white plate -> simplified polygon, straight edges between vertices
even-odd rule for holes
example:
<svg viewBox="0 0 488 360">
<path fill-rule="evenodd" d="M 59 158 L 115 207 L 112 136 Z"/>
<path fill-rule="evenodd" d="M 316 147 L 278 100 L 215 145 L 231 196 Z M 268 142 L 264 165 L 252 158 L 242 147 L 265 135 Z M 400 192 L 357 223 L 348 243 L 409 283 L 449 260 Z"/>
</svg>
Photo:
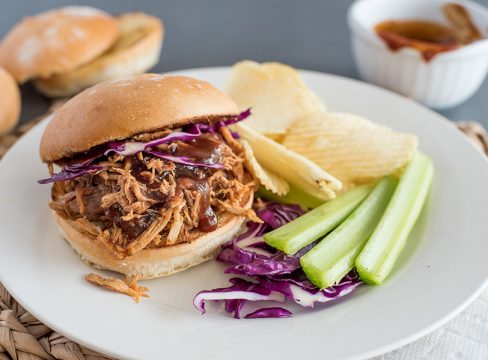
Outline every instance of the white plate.
<svg viewBox="0 0 488 360">
<path fill-rule="evenodd" d="M 128 297 L 102 290 L 86 283 L 82 277 L 92 270 L 82 263 L 60 236 L 47 205 L 50 186 L 38 185 L 35 180 L 46 176 L 47 170 L 38 158 L 38 144 L 46 123 L 35 127 L 16 144 L 0 163 L 0 280 L 24 307 L 52 328 L 82 344 L 110 355 L 123 358 L 154 359 L 172 358 L 229 359 L 269 358 L 301 359 L 314 355 L 329 359 L 352 359 L 376 355 L 403 345 L 436 328 L 460 311 L 480 292 L 488 274 L 488 225 L 488 167 L 486 161 L 453 126 L 440 116 L 406 99 L 376 87 L 340 77 L 303 71 L 304 79 L 326 102 L 330 110 L 354 112 L 399 130 L 417 134 L 423 151 L 434 159 L 436 175 L 429 202 L 393 274 L 382 287 L 365 287 L 338 302 L 309 311 L 298 310 L 291 319 L 236 320 L 214 310 L 202 316 L 192 306 L 192 298 L 197 291 L 227 284 L 221 264 L 210 262 L 174 276 L 144 282 L 150 289 L 151 298 L 136 304 Z M 209 81 L 221 87 L 226 80 L 228 68 L 187 70 L 182 73 Z"/>
</svg>

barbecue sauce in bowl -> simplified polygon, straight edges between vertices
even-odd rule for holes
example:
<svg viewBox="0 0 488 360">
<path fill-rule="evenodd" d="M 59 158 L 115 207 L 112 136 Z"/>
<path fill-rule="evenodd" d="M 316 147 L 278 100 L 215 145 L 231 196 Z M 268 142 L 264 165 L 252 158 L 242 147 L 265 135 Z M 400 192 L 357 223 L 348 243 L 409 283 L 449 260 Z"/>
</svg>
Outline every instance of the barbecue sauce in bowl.
<svg viewBox="0 0 488 360">
<path fill-rule="evenodd" d="M 374 29 L 377 34 L 386 44 L 391 50 L 396 51 L 402 48 L 407 47 L 413 48 L 419 51 L 425 61 L 428 62 L 435 56 L 442 52 L 451 51 L 477 40 L 481 39 L 481 34 L 472 21 L 470 16 L 463 6 L 451 3 L 443 6 L 442 10 L 448 22 L 447 25 L 432 21 L 411 19 L 413 20 L 388 20 L 378 23 Z"/>
<path fill-rule="evenodd" d="M 419 51 L 426 62 L 430 61 L 433 57 L 441 52 L 450 51 L 462 46 L 455 35 L 454 31 L 448 27 L 435 22 L 418 20 L 410 20 L 400 21 L 390 20 L 379 23 L 375 26 L 375 30 L 380 38 L 384 41 L 391 50 L 395 51 L 405 47 L 410 47 Z"/>
</svg>

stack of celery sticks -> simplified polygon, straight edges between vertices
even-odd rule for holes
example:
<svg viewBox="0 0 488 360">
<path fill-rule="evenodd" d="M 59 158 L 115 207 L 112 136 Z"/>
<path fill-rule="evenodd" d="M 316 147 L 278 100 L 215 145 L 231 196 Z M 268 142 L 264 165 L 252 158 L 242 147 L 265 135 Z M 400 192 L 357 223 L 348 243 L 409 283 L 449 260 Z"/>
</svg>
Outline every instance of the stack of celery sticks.
<svg viewBox="0 0 488 360">
<path fill-rule="evenodd" d="M 326 288 L 337 283 L 355 267 L 364 282 L 372 284 L 382 284 L 394 266 L 423 207 L 432 181 L 434 170 L 431 160 L 422 153 L 417 153 L 408 165 L 399 180 L 392 176 L 384 178 L 372 185 L 362 185 L 318 207 L 289 223 L 263 236 L 267 244 L 288 254 L 294 254 L 304 247 L 318 240 L 317 244 L 300 259 L 303 270 L 311 282 L 320 288 Z"/>
</svg>

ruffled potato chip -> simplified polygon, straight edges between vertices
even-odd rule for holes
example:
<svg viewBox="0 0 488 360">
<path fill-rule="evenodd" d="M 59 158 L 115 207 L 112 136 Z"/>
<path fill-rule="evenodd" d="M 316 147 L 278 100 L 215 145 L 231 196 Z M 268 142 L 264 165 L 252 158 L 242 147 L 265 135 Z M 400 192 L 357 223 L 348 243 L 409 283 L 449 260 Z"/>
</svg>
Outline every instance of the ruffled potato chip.
<svg viewBox="0 0 488 360">
<path fill-rule="evenodd" d="M 303 156 L 289 150 L 282 145 L 272 140 L 243 123 L 238 123 L 231 127 L 238 132 L 242 139 L 246 140 L 252 148 L 257 161 L 266 169 L 278 175 L 291 184 L 303 191 L 313 196 L 322 200 L 328 200 L 335 197 L 337 192 L 342 189 L 342 183 L 337 179 L 314 163 Z"/>
<path fill-rule="evenodd" d="M 396 132 L 389 128 L 374 123 L 362 117 L 346 113 L 318 113 L 305 116 L 295 122 L 283 140 L 283 146 L 306 157 L 342 181 L 346 190 L 357 184 L 364 183 L 396 172 L 411 160 L 416 151 L 418 142 L 416 136 L 409 134 Z"/>
<path fill-rule="evenodd" d="M 246 124 L 259 132 L 279 141 L 283 138 L 292 122 L 305 114 L 318 111 L 325 111 L 325 104 L 307 86 L 296 70 L 289 66 L 273 62 L 260 64 L 252 61 L 242 61 L 234 64 L 228 83 L 226 92 L 231 96 L 241 109 L 252 108 L 252 115 L 246 120 Z"/>
<path fill-rule="evenodd" d="M 244 156 L 246 163 L 247 168 L 266 190 L 270 191 L 275 194 L 282 196 L 287 194 L 290 189 L 289 184 L 282 178 L 278 175 L 262 167 L 259 163 L 254 155 L 252 148 L 247 141 L 242 139 L 239 141 L 243 147 L 244 151 Z"/>
</svg>

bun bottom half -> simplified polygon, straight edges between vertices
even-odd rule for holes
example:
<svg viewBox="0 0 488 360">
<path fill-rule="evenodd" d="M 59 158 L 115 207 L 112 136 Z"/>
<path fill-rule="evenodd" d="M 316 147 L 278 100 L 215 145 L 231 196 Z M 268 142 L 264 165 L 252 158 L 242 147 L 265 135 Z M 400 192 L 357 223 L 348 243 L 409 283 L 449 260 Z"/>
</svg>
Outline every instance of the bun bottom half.
<svg viewBox="0 0 488 360">
<path fill-rule="evenodd" d="M 223 244 L 232 239 L 239 231 L 244 221 L 243 217 L 231 215 L 226 215 L 223 220 L 223 224 L 213 232 L 205 233 L 191 242 L 153 249 L 144 249 L 131 256 L 118 260 L 105 245 L 93 237 L 79 231 L 70 223 L 74 221 L 65 219 L 54 213 L 60 230 L 63 236 L 85 263 L 97 269 L 111 270 L 125 275 L 129 277 L 135 277 L 139 280 L 155 278 L 170 275 L 185 270 L 215 257 Z"/>
</svg>

